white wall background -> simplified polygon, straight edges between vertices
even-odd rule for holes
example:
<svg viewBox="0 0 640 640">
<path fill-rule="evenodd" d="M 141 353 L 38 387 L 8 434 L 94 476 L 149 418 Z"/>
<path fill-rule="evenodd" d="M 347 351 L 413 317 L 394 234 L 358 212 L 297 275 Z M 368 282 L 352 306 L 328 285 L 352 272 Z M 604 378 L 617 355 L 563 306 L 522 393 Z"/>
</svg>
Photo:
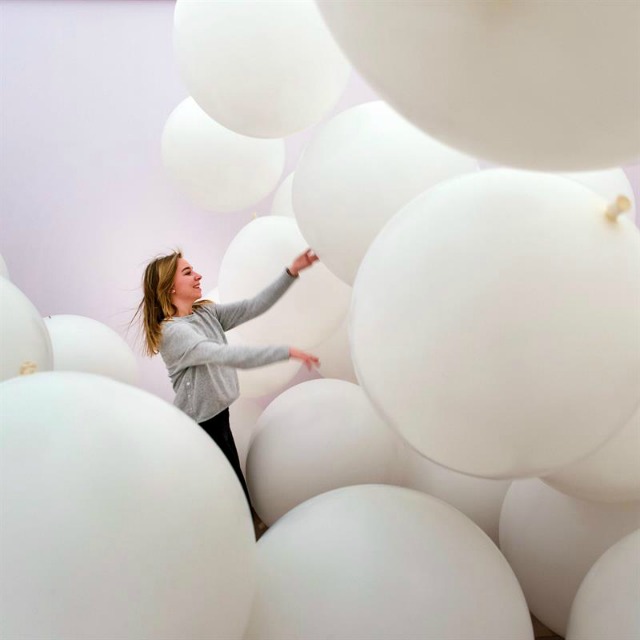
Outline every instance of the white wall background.
<svg viewBox="0 0 640 640">
<path fill-rule="evenodd" d="M 127 325 L 138 302 L 142 269 L 149 258 L 179 245 L 204 277 L 203 291 L 214 288 L 224 250 L 237 231 L 250 220 L 253 212 L 268 214 L 271 195 L 250 210 L 219 215 L 202 212 L 190 204 L 165 175 L 160 160 L 160 136 L 169 113 L 188 95 L 177 75 L 172 48 L 173 2 L 166 0 L 3 0 L 0 4 L 1 15 L 0 54 L 1 101 L 0 126 L 0 249 L 15 283 L 45 315 L 68 313 L 92 317 L 114 328 L 133 344 L 133 332 L 126 334 Z M 140 357 L 143 387 L 169 400 L 172 395 L 161 360 Z M 376 97 L 375 93 L 355 74 L 334 113 Z M 282 179 L 294 168 L 301 149 L 314 131 L 310 129 L 287 139 L 287 165 Z M 640 165 L 625 167 L 640 203 Z"/>
</svg>

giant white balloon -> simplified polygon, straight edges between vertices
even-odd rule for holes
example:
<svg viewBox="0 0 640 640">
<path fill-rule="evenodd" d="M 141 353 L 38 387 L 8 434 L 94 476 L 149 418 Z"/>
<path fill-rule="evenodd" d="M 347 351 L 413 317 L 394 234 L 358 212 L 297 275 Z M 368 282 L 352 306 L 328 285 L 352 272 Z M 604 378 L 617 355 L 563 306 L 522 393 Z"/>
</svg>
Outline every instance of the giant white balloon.
<svg viewBox="0 0 640 640">
<path fill-rule="evenodd" d="M 68 638 L 129 640 L 179 638 L 242 639 L 255 585 L 255 545 L 250 516 L 242 489 L 223 454 L 198 425 L 175 407 L 146 392 L 105 377 L 84 373 L 50 372 L 4 382 L 0 387 L 0 401 L 3 406 L 0 491 L 3 512 L 0 597 L 3 633 L 12 638 Z"/>
<path fill-rule="evenodd" d="M 479 478 L 459 473 L 441 466 L 425 458 L 408 446 L 404 446 L 401 453 L 402 485 L 428 494 L 446 502 L 459 510 L 481 527 L 497 545 L 498 539 L 500 513 L 505 496 L 511 481 Z"/>
<path fill-rule="evenodd" d="M 403 206 L 416 196 L 440 181 L 477 170 L 478 166 L 475 160 L 434 140 L 397 114 L 385 102 L 377 101 L 356 106 L 334 117 L 310 140 L 296 169 L 293 185 L 293 208 L 302 233 L 328 267 L 347 283 L 352 284 L 358 267 L 372 240 L 388 220 Z"/>
<path fill-rule="evenodd" d="M 270 193 L 276 186 L 284 169 L 285 149 L 283 140 L 261 140 L 236 133 L 224 127 L 208 116 L 191 98 L 186 98 L 171 114 L 166 122 L 162 136 L 162 157 L 164 165 L 171 177 L 187 196 L 197 205 L 208 211 L 227 212 L 239 210 L 254 204 Z"/>
<path fill-rule="evenodd" d="M 544 624 L 564 638 L 571 605 L 582 580 L 598 557 L 619 539 L 636 529 L 640 524 L 640 502 L 615 505 L 582 501 L 556 491 L 537 479 L 515 481 L 511 486 L 505 498 L 500 519 L 500 547 L 519 580 L 531 612 Z"/>
<path fill-rule="evenodd" d="M 282 517 L 260 540 L 258 547 L 258 587 L 245 640 L 284 638 L 311 640 L 331 638 L 459 640 L 463 637 L 503 640 L 533 640 L 530 617 L 520 588 L 510 568 L 496 547 L 482 531 L 456 509 L 424 494 L 399 487 L 376 485 L 363 485 L 330 491 L 306 502 Z"/>
<path fill-rule="evenodd" d="M 134 385 L 138 383 L 139 377 L 138 365 L 134 353 L 121 336 L 108 326 L 88 317 L 73 315 L 56 315 L 43 318 L 51 339 L 54 359 L 54 369 L 58 371 L 79 371 L 103 375 L 125 383 Z"/>
<path fill-rule="evenodd" d="M 320 262 L 301 272 L 299 278 L 277 303 L 263 315 L 238 327 L 238 334 L 249 342 L 284 344 L 301 348 L 309 348 L 325 339 L 340 323 L 346 314 L 350 296 L 350 288 L 337 278 Z M 239 300 L 252 297 L 273 281 L 308 245 L 300 233 L 295 220 L 279 216 L 266 216 L 257 218 L 243 228 L 230 243 L 223 258 L 219 275 L 219 289 L 223 300 Z"/>
<path fill-rule="evenodd" d="M 638 596 L 640 592 L 640 530 L 636 530 L 612 546 L 595 562 L 582 582 L 572 605 L 567 631 L 566 640 L 582 640 L 590 638 L 615 638 L 621 640 L 631 640 L 640 637 L 640 607 L 638 607 Z"/>
<path fill-rule="evenodd" d="M 0 381 L 20 375 L 53 369 L 53 353 L 49 334 L 39 312 L 27 297 L 11 282 L 3 276 L 0 280 L 0 316 L 2 320 L 0 324 Z"/>
<path fill-rule="evenodd" d="M 394 108 L 435 137 L 464 151 L 506 165 L 547 170 L 577 170 L 606 168 L 629 163 L 640 154 L 640 91 L 640 58 L 637 45 L 640 3 L 636 2 L 512 2 L 464 0 L 453 2 L 340 2 L 317 0 L 326 22 L 352 63 Z"/>
<path fill-rule="evenodd" d="M 627 425 L 592 454 L 550 475 L 543 478 L 544 482 L 558 490 L 578 498 L 607 502 L 640 501 L 640 407 Z"/>
<path fill-rule="evenodd" d="M 269 525 L 297 505 L 318 494 L 344 486 L 368 483 L 393 483 L 396 477 L 399 438 L 378 416 L 360 387 L 346 381 L 323 379 L 304 382 L 284 391 L 268 406 L 260 417 L 251 446 L 247 463 L 247 480 L 254 507 L 264 522 Z"/>
<path fill-rule="evenodd" d="M 380 232 L 363 261 L 353 288 L 350 328 L 352 356 L 359 381 L 378 409 L 412 446 L 439 464 L 473 475 L 500 478 L 540 475 L 564 467 L 598 448 L 629 420 L 637 404 L 637 381 L 640 376 L 640 303 L 640 232 L 625 215 L 611 221 L 605 213 L 608 203 L 590 190 L 567 179 L 550 175 L 502 169 L 482 172 L 442 183 L 411 202 Z"/>
<path fill-rule="evenodd" d="M 319 120 L 335 105 L 345 86 L 349 75 L 349 64 L 331 36 L 312 0 L 256 2 L 252 0 L 235 0 L 231 2 L 206 2 L 190 0 L 177 0 L 175 14 L 174 45 L 181 74 L 189 92 L 207 113 L 228 128 L 243 134 L 258 137 L 282 137 L 308 127 Z"/>
</svg>

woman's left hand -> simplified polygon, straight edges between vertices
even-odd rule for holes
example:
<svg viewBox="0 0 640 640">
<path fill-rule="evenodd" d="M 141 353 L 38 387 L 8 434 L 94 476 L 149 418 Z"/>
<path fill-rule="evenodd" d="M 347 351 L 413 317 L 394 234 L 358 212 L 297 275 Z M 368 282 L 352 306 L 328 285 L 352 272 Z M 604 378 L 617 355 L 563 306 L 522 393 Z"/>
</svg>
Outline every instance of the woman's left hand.
<svg viewBox="0 0 640 640">
<path fill-rule="evenodd" d="M 299 272 L 311 266 L 315 262 L 319 259 L 317 255 L 311 249 L 307 249 L 306 251 L 295 258 L 292 264 L 288 269 L 290 274 L 294 277 L 298 276 Z"/>
</svg>

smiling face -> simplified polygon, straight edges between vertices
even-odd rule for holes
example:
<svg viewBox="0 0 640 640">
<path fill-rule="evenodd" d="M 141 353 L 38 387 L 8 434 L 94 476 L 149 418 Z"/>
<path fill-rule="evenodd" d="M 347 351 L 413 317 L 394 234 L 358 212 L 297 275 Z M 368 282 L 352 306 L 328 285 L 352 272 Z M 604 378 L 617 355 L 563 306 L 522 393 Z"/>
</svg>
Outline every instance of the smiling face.
<svg viewBox="0 0 640 640">
<path fill-rule="evenodd" d="M 187 260 L 182 257 L 178 259 L 176 272 L 173 283 L 171 299 L 175 306 L 179 308 L 192 304 L 202 296 L 200 284 L 202 276 L 196 272 Z"/>
</svg>

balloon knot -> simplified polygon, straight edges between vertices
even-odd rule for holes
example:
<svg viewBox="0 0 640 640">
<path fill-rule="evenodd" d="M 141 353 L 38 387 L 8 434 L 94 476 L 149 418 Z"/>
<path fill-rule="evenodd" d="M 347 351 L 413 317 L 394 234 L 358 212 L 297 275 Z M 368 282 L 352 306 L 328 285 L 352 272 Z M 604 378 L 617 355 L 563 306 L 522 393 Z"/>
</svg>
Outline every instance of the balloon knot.
<svg viewBox="0 0 640 640">
<path fill-rule="evenodd" d="M 32 361 L 24 361 L 21 366 L 19 371 L 19 375 L 23 376 L 24 375 L 29 375 L 33 374 L 37 372 L 38 367 L 36 363 Z"/>
</svg>

